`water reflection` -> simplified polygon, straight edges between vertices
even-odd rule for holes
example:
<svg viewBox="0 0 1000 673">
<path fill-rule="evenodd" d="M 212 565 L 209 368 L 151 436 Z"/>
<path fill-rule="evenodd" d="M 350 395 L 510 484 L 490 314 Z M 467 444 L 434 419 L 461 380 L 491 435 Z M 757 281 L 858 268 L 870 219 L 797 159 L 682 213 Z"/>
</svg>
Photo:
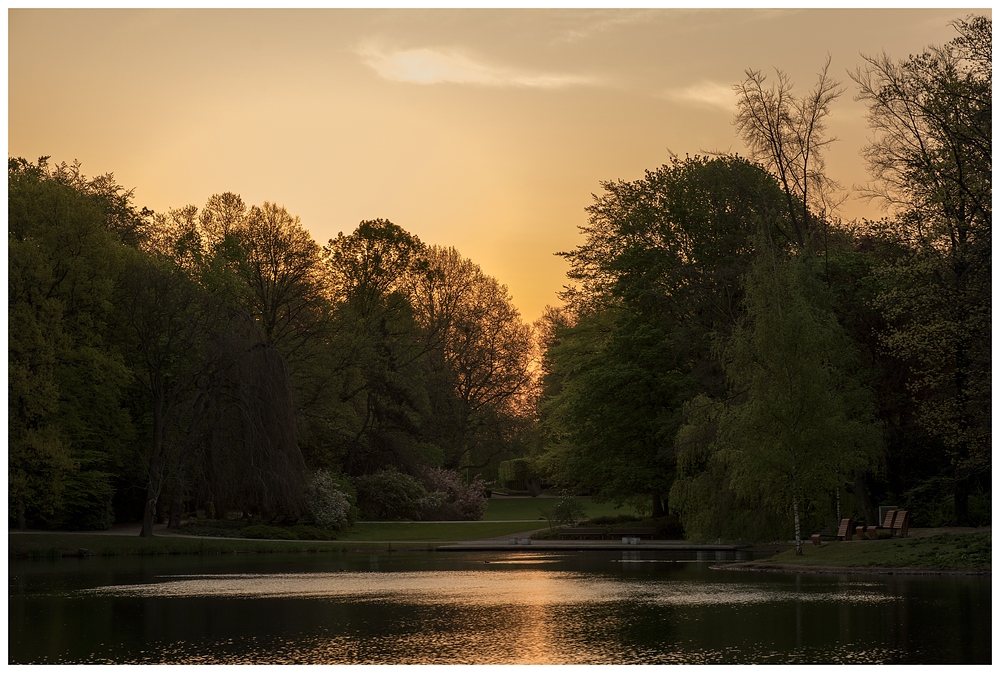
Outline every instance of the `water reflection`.
<svg viewBox="0 0 1000 673">
<path fill-rule="evenodd" d="M 441 556 L 366 555 L 314 558 L 150 563 L 142 572 L 116 562 L 75 565 L 72 579 L 38 565 L 11 566 L 9 663 L 440 664 L 904 663 L 990 662 L 990 578 L 844 577 L 741 573 L 712 570 L 706 565 L 629 551 L 615 555 L 550 554 Z"/>
<path fill-rule="evenodd" d="M 824 602 L 877 603 L 893 601 L 895 597 L 854 585 L 837 583 L 834 591 L 804 592 L 798 583 L 794 591 L 762 583 L 745 582 L 738 584 L 667 580 L 636 583 L 606 578 L 595 578 L 585 573 L 516 569 L 500 573 L 487 571 L 291 573 L 269 574 L 220 574 L 159 577 L 160 582 L 99 587 L 79 592 L 85 594 L 140 598 L 340 598 L 349 598 L 353 601 L 389 600 L 402 603 L 441 604 L 460 601 L 468 605 L 495 605 L 509 603 L 513 598 L 521 606 L 592 604 L 627 601 L 632 603 L 649 602 L 664 605 L 742 605 L 785 602 Z M 519 560 L 506 560 L 493 565 L 520 565 Z"/>
</svg>

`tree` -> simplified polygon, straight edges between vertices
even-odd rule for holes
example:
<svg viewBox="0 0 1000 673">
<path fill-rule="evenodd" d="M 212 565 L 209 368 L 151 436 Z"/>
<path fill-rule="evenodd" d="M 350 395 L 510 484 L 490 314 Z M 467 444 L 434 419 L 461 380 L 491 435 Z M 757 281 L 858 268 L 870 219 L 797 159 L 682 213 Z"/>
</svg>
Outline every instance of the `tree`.
<svg viewBox="0 0 1000 673">
<path fill-rule="evenodd" d="M 730 478 L 729 485 L 737 495 L 779 514 L 791 507 L 797 554 L 802 554 L 801 525 L 807 501 L 815 503 L 835 491 L 844 475 L 875 466 L 880 449 L 879 429 L 872 416 L 870 394 L 852 377 L 853 346 L 828 310 L 823 310 L 819 301 L 822 289 L 807 257 L 784 255 L 766 244 L 758 246 L 759 253 L 746 282 L 746 316 L 726 347 L 725 370 L 733 390 L 733 400 L 718 418 L 718 438 Z"/>
<path fill-rule="evenodd" d="M 282 207 L 266 202 L 260 207 L 252 207 L 243 225 L 234 230 L 244 252 L 237 266 L 247 289 L 246 303 L 249 314 L 259 323 L 268 342 L 276 346 L 289 358 L 294 357 L 305 341 L 314 336 L 325 320 L 320 277 L 320 248 L 302 226 L 298 218 L 292 216 Z"/>
<path fill-rule="evenodd" d="M 122 402 L 129 376 L 113 338 L 111 302 L 114 283 L 121 261 L 119 237 L 109 226 L 110 213 L 121 219 L 126 211 L 109 207 L 106 194 L 118 194 L 105 175 L 97 188 L 79 172 L 77 166 L 49 168 L 44 158 L 34 165 L 20 159 L 10 159 L 8 172 L 9 350 L 8 428 L 11 513 L 20 528 L 31 522 L 74 528 L 105 528 L 111 525 L 112 470 L 123 461 L 133 428 Z"/>
<path fill-rule="evenodd" d="M 205 449 L 201 456 L 201 466 L 210 498 L 218 515 L 223 516 L 228 509 L 270 519 L 282 516 L 295 518 L 305 511 L 306 466 L 297 441 L 295 404 L 291 376 L 284 359 L 274 346 L 268 343 L 261 328 L 248 314 L 240 312 L 229 319 L 224 330 L 215 336 L 209 350 L 211 371 L 204 389 L 207 407 L 202 417 L 201 440 Z"/>
<path fill-rule="evenodd" d="M 164 260 L 152 259 L 136 253 L 127 265 L 118 298 L 118 306 L 127 324 L 130 342 L 127 352 L 133 370 L 142 382 L 148 397 L 151 415 L 150 435 L 141 457 L 141 472 L 145 481 L 145 502 L 141 536 L 151 536 L 158 503 L 169 473 L 176 463 L 182 412 L 191 407 L 185 403 L 196 387 L 198 379 L 205 371 L 204 345 L 208 332 L 203 298 L 197 285 L 175 266 Z"/>
<path fill-rule="evenodd" d="M 725 449 L 718 440 L 719 417 L 726 410 L 726 399 L 714 400 L 704 395 L 698 395 L 684 405 L 683 422 L 675 437 L 674 448 L 677 459 L 677 475 L 670 491 L 670 510 L 678 515 L 683 525 L 686 539 L 701 542 L 711 542 L 721 539 L 751 543 L 787 538 L 788 523 L 752 493 L 750 497 L 738 496 L 731 484 L 731 475 L 725 461 Z"/>
<path fill-rule="evenodd" d="M 844 91 L 838 82 L 828 76 L 829 56 L 818 76 L 817 85 L 801 100 L 793 95 L 791 82 L 783 71 L 776 70 L 777 83 L 765 89 L 766 76 L 759 70 L 746 69 L 744 81 L 733 87 L 738 97 L 734 123 L 754 159 L 760 162 L 776 176 L 785 194 L 790 227 L 786 229 L 779 223 L 774 223 L 787 241 L 802 248 L 813 231 L 814 223 L 810 222 L 810 209 L 822 213 L 832 210 L 832 193 L 840 187 L 825 174 L 822 151 L 836 139 L 825 137 L 825 120 L 830 112 L 830 106 Z"/>
<path fill-rule="evenodd" d="M 323 248 L 324 277 L 327 294 L 334 305 L 336 344 L 341 360 L 338 377 L 342 421 L 337 429 L 339 443 L 343 449 L 343 471 L 350 476 L 369 473 L 391 465 L 414 469 L 424 459 L 434 460 L 440 449 L 419 440 L 419 420 L 427 413 L 428 403 L 420 361 L 426 352 L 407 292 L 407 280 L 422 264 L 423 243 L 397 225 L 384 220 L 363 221 L 351 235 L 340 234 Z"/>
<path fill-rule="evenodd" d="M 494 461 L 508 445 L 503 433 L 512 418 L 521 415 L 521 400 L 527 393 L 532 382 L 531 365 L 532 334 L 529 326 L 523 323 L 505 287 L 484 273 L 471 260 L 465 259 L 454 249 L 433 246 L 424 251 L 425 263 L 412 278 L 410 294 L 417 322 L 424 328 L 428 347 L 427 361 L 438 387 L 432 390 L 432 420 L 437 426 L 439 440 L 448 441 L 443 466 L 454 471 L 465 467 L 482 468 Z M 451 423 L 439 423 L 447 418 Z"/>
<path fill-rule="evenodd" d="M 561 377 L 559 392 L 542 402 L 541 413 L 548 443 L 541 463 L 556 481 L 566 485 L 575 484 L 595 490 L 599 498 L 621 502 L 651 503 L 654 517 L 665 514 L 663 500 L 672 482 L 673 460 L 668 449 L 671 443 L 684 390 L 684 376 L 673 368 L 671 352 L 675 344 L 657 325 L 622 311 L 607 310 L 584 316 L 576 325 L 557 329 L 558 342 L 551 345 L 546 356 L 550 376 Z"/>
<path fill-rule="evenodd" d="M 571 263 L 570 277 L 581 284 L 566 294 L 574 327 L 554 331 L 559 338 L 550 341 L 543 370 L 545 395 L 542 412 L 549 443 L 544 461 L 555 474 L 584 475 L 584 463 L 620 472 L 620 481 L 605 473 L 587 478 L 590 485 L 615 485 L 619 497 L 632 487 L 635 496 L 652 497 L 654 510 L 659 512 L 672 479 L 674 438 L 684 402 L 699 394 L 722 395 L 726 384 L 711 342 L 730 333 L 742 312 L 743 277 L 752 257 L 756 232 L 787 222 L 783 194 L 774 179 L 758 165 L 736 157 L 676 159 L 636 182 L 606 182 L 590 208 L 585 243 L 564 255 Z M 635 405 L 614 390 L 617 385 L 636 391 Z M 581 463 L 581 452 L 589 453 L 590 459 Z"/>
<path fill-rule="evenodd" d="M 968 497 L 974 479 L 988 473 L 991 462 L 990 427 L 991 222 L 992 81 L 991 20 L 983 16 L 954 23 L 959 36 L 943 47 L 934 47 L 896 63 L 888 56 L 866 57 L 867 64 L 851 76 L 860 87 L 858 99 L 867 103 L 869 124 L 877 134 L 864 153 L 875 182 L 866 192 L 893 210 L 892 218 L 872 225 L 880 234 L 903 245 L 908 253 L 879 272 L 885 291 L 877 301 L 889 324 L 883 336 L 886 348 L 909 364 L 913 373 L 911 389 L 920 406 L 920 424 L 943 444 L 953 465 L 955 522 L 968 523 Z"/>
</svg>

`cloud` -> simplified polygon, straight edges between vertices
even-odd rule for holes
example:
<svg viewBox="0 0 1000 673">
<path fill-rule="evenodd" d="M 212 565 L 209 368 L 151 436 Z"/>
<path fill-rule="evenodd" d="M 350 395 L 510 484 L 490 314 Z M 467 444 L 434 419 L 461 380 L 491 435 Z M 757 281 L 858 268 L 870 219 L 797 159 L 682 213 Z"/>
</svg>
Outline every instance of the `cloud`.
<svg viewBox="0 0 1000 673">
<path fill-rule="evenodd" d="M 662 16 L 661 10 L 653 9 L 600 9 L 598 10 L 576 10 L 565 15 L 573 21 L 576 25 L 566 29 L 554 39 L 555 43 L 577 42 L 605 32 L 632 25 L 647 22 L 655 19 L 657 12 Z"/>
<path fill-rule="evenodd" d="M 727 110 L 732 110 L 735 105 L 735 95 L 731 85 L 722 84 L 710 81 L 703 81 L 686 88 L 667 92 L 666 97 L 672 100 L 699 105 L 721 108 Z"/>
<path fill-rule="evenodd" d="M 358 53 L 370 67 L 386 80 L 418 84 L 436 84 L 447 83 L 502 87 L 528 87 L 549 89 L 594 84 L 593 78 L 574 75 L 533 72 L 490 64 L 459 52 L 426 48 L 402 50 L 386 50 L 374 44 L 367 44 L 358 49 Z"/>
</svg>

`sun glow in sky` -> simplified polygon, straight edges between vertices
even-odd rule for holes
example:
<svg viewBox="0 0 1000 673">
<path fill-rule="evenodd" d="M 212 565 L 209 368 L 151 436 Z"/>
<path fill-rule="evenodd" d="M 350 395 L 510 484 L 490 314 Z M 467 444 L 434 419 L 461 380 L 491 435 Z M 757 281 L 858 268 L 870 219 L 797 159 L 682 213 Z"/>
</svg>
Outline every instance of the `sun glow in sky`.
<svg viewBox="0 0 1000 673">
<path fill-rule="evenodd" d="M 211 194 L 233 190 L 251 204 L 274 201 L 298 216 L 320 244 L 366 219 L 387 218 L 430 244 L 453 246 L 507 286 L 526 320 L 534 321 L 565 283 L 566 263 L 553 253 L 578 245 L 586 208 L 604 180 L 633 180 L 677 155 L 744 150 L 732 124 L 735 98 L 731 88 L 746 68 L 786 70 L 800 95 L 808 90 L 829 53 L 833 75 L 848 86 L 829 119 L 830 133 L 840 139 L 828 152 L 827 173 L 848 187 L 868 180 L 859 152 L 869 133 L 848 72 L 862 64 L 860 53 L 900 58 L 954 38 L 949 22 L 983 10 L 731 10 L 642 9 L 638 10 L 115 10 L 13 9 L 8 11 L 8 154 L 32 160 L 49 154 L 54 162 L 80 160 L 87 176 L 113 172 L 120 184 L 135 189 L 136 204 L 160 210 L 192 204 L 202 207 Z M 877 208 L 852 197 L 841 208 L 841 217 L 879 216 Z"/>
</svg>

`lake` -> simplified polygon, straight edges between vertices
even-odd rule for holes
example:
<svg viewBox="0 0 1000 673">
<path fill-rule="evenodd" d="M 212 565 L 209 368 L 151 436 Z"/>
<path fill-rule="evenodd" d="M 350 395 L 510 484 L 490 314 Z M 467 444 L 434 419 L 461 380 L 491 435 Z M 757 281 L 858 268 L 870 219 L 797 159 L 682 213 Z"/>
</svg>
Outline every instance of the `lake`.
<svg viewBox="0 0 1000 673">
<path fill-rule="evenodd" d="M 507 553 L 414 552 L 95 558 L 9 562 L 9 663 L 436 664 L 909 663 L 991 663 L 991 576 L 834 575 L 742 572 L 712 568 L 735 557 L 732 553 L 611 552 Z"/>
</svg>

